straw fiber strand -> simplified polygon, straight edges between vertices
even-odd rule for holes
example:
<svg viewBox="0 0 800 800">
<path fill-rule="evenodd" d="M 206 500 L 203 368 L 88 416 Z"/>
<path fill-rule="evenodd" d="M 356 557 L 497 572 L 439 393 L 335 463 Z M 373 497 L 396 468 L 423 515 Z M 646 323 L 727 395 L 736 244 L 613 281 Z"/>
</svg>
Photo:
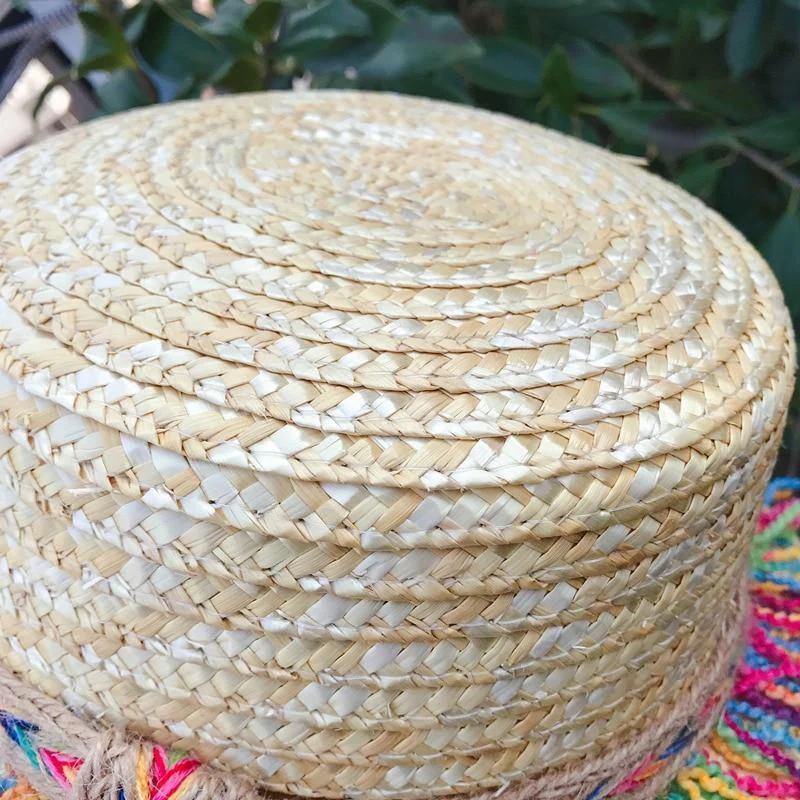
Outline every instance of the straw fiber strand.
<svg viewBox="0 0 800 800">
<path fill-rule="evenodd" d="M 371 800 L 502 793 L 516 800 L 650 798 L 681 766 L 669 742 L 698 736 L 712 725 L 732 676 L 748 605 L 742 588 L 750 536 L 781 435 L 794 373 L 794 342 L 777 282 L 751 245 L 699 201 L 613 155 L 540 128 L 487 113 L 407 97 L 328 92 L 237 97 L 141 110 L 89 124 L 14 155 L 0 165 L 0 660 L 24 682 L 34 705 L 19 714 L 46 736 L 39 699 L 88 727 L 75 763 L 77 798 L 138 800 L 135 770 L 160 769 L 161 747 L 181 748 L 206 761 L 207 786 L 181 799 L 250 798 L 253 791 Z M 632 771 L 661 752 L 668 766 L 652 777 L 631 780 Z"/>
</svg>

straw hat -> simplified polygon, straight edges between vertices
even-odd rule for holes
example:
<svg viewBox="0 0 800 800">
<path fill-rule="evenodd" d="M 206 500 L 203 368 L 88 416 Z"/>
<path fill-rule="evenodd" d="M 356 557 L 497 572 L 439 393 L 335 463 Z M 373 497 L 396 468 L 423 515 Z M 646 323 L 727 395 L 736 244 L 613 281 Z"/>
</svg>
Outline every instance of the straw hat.
<svg viewBox="0 0 800 800">
<path fill-rule="evenodd" d="M 0 165 L 0 657 L 9 758 L 26 741 L 40 756 L 30 777 L 48 797 L 117 798 L 119 782 L 129 800 L 164 780 L 164 746 L 184 750 L 181 798 L 253 797 L 262 789 L 315 798 L 402 799 L 503 792 L 513 798 L 651 798 L 677 770 L 689 744 L 711 727 L 731 679 L 746 613 L 743 584 L 749 539 L 778 445 L 792 385 L 794 351 L 788 318 L 775 278 L 744 238 L 694 198 L 612 154 L 533 125 L 466 108 L 395 96 L 328 92 L 245 96 L 141 110 L 92 123 L 21 152 Z M 148 741 L 121 739 L 121 729 Z"/>
</svg>

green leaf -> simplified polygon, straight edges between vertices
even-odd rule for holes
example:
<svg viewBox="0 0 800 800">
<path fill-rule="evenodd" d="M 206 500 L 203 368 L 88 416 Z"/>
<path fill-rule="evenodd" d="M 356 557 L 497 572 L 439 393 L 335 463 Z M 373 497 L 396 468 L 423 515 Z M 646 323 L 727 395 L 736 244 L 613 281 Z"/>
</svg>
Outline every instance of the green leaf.
<svg viewBox="0 0 800 800">
<path fill-rule="evenodd" d="M 362 11 L 369 16 L 373 32 L 381 39 L 385 39 L 403 18 L 399 9 L 394 6 L 391 0 L 353 0 L 354 4 Z"/>
<path fill-rule="evenodd" d="M 541 10 L 564 10 L 581 6 L 586 4 L 589 0 L 521 0 L 526 7 Z"/>
<path fill-rule="evenodd" d="M 800 150 L 800 110 L 783 113 L 779 113 L 761 121 L 736 129 L 735 134 L 749 143 L 764 148 L 788 154 Z M 800 264 L 800 253 L 797 262 Z"/>
<path fill-rule="evenodd" d="M 681 92 L 699 109 L 728 118 L 736 122 L 749 120 L 764 113 L 764 107 L 761 96 L 745 83 L 734 83 L 727 79 L 708 78 L 688 82 L 681 84 Z"/>
<path fill-rule="evenodd" d="M 361 65 L 370 59 L 375 53 L 381 44 L 367 39 L 353 41 L 349 39 L 334 43 L 324 48 L 319 52 L 315 51 L 304 58 L 304 67 L 315 76 L 322 76 L 343 75 L 352 71 L 357 72 Z M 351 82 L 354 78 L 348 76 L 347 80 Z"/>
<path fill-rule="evenodd" d="M 566 133 L 573 133 L 574 124 L 572 114 L 566 112 L 558 106 L 550 106 L 544 110 L 542 122 L 546 127 Z"/>
<path fill-rule="evenodd" d="M 776 35 L 780 40 L 796 44 L 800 43 L 800 4 L 796 8 L 783 5 L 777 8 L 773 25 Z M 775 49 L 775 45 L 773 45 L 773 53 Z"/>
<path fill-rule="evenodd" d="M 329 0 L 310 7 L 293 10 L 287 15 L 282 27 L 278 43 L 278 51 L 283 54 L 291 54 L 313 45 L 318 46 L 341 38 L 366 36 L 370 34 L 371 29 L 369 16 L 359 9 L 349 0 Z"/>
<path fill-rule="evenodd" d="M 699 162 L 686 167 L 675 177 L 675 182 L 685 190 L 702 199 L 707 200 L 713 193 L 722 168 L 720 163 L 701 160 Z"/>
<path fill-rule="evenodd" d="M 215 76 L 211 82 L 232 92 L 242 92 L 257 91 L 263 88 L 266 72 L 263 62 L 259 59 L 243 58 L 235 61 L 227 67 L 219 77 Z"/>
<path fill-rule="evenodd" d="M 690 3 L 688 7 L 684 6 L 681 13 L 680 5 L 669 6 L 671 10 L 668 24 L 662 23 L 641 32 L 637 32 L 636 43 L 640 48 L 653 49 L 670 47 L 674 45 L 676 37 L 686 37 L 687 31 L 679 31 L 681 25 L 695 27 L 700 40 L 705 43 L 711 42 L 718 38 L 724 31 L 728 22 L 728 15 L 719 8 L 712 8 L 705 10 L 698 8 Z M 674 0 L 667 0 L 670 4 Z"/>
<path fill-rule="evenodd" d="M 649 10 L 652 0 L 517 0 L 520 4 L 530 9 L 534 9 L 545 12 L 561 12 L 565 15 L 586 15 L 604 12 L 619 12 L 627 10 Z"/>
<path fill-rule="evenodd" d="M 454 68 L 449 68 L 433 73 L 409 76 L 393 84 L 393 88 L 405 94 L 415 95 L 470 105 L 473 101 L 463 78 Z"/>
<path fill-rule="evenodd" d="M 383 82 L 406 76 L 432 72 L 481 55 L 482 51 L 478 42 L 469 35 L 456 17 L 446 13 L 437 13 L 415 6 L 404 8 L 403 19 L 394 29 L 389 37 L 367 61 L 360 66 L 359 73 L 364 79 Z"/>
<path fill-rule="evenodd" d="M 690 75 L 695 65 L 701 44 L 700 27 L 696 13 L 685 11 L 679 15 L 675 36 L 672 44 L 671 61 L 671 74 L 674 79 L 684 79 Z"/>
<path fill-rule="evenodd" d="M 633 94 L 637 88 L 637 83 L 625 67 L 615 58 L 602 52 L 595 46 L 584 40 L 572 40 L 568 45 L 569 58 L 580 92 L 596 99 L 615 99 Z"/>
<path fill-rule="evenodd" d="M 215 15 L 204 23 L 203 27 L 205 31 L 214 35 L 247 41 L 249 39 L 262 41 L 270 36 L 277 21 L 281 8 L 280 3 L 275 0 L 260 0 L 254 3 L 247 0 L 223 0 L 217 5 Z"/>
<path fill-rule="evenodd" d="M 90 60 L 99 56 L 107 54 L 111 52 L 106 42 L 90 33 L 85 29 L 83 29 L 83 48 L 79 57 L 79 61 Z"/>
<path fill-rule="evenodd" d="M 727 22 L 727 17 L 723 14 L 716 12 L 699 12 L 696 17 L 699 24 L 700 38 L 705 42 L 709 42 L 715 40 L 725 29 Z"/>
<path fill-rule="evenodd" d="M 227 35 L 238 32 L 242 29 L 247 18 L 255 7 L 246 0 L 222 0 L 216 5 L 214 15 L 203 24 L 204 29 L 209 32 L 221 35 Z"/>
<path fill-rule="evenodd" d="M 651 0 L 652 12 L 661 19 L 672 23 L 676 22 L 681 14 L 688 10 L 693 13 L 716 12 L 720 10 L 720 0 Z"/>
<path fill-rule="evenodd" d="M 618 15 L 598 13 L 589 13 L 587 14 L 566 14 L 559 16 L 558 23 L 560 29 L 569 34 L 584 38 L 610 46 L 629 46 L 634 44 L 635 38 L 634 32 L 630 25 Z"/>
<path fill-rule="evenodd" d="M 760 64 L 768 52 L 771 36 L 771 27 L 770 22 L 771 10 L 769 0 L 739 0 L 727 37 L 725 45 L 726 60 L 734 80 L 741 78 Z"/>
<path fill-rule="evenodd" d="M 609 105 L 599 107 L 592 112 L 607 124 L 614 134 L 629 142 L 648 144 L 657 147 L 665 156 L 674 157 L 704 147 L 725 141 L 725 135 L 713 118 L 698 112 L 684 110 L 667 103 L 644 103 L 640 104 Z"/>
<path fill-rule="evenodd" d="M 125 37 L 130 45 L 136 44 L 144 31 L 145 27 L 151 7 L 148 3 L 140 2 L 140 3 L 126 10 L 123 15 L 122 22 Z"/>
<path fill-rule="evenodd" d="M 743 158 L 738 158 L 729 166 L 722 171 L 714 197 L 716 209 L 748 238 L 754 242 L 761 242 L 773 227 L 776 217 L 783 213 L 786 203 L 785 198 L 780 190 L 773 188 L 775 182 L 765 175 L 760 168 Z"/>
<path fill-rule="evenodd" d="M 775 104 L 780 108 L 800 108 L 800 82 L 797 78 L 800 73 L 800 47 L 780 53 L 771 65 L 767 79 L 766 89 L 774 100 Z"/>
<path fill-rule="evenodd" d="M 81 23 L 85 30 L 98 39 L 112 52 L 119 54 L 130 54 L 130 48 L 121 27 L 100 13 L 90 10 L 81 10 L 78 15 Z"/>
<path fill-rule="evenodd" d="M 585 141 L 600 146 L 604 146 L 606 138 L 605 133 L 600 126 L 593 120 L 587 117 L 581 117 L 577 119 L 578 127 L 572 132 Z"/>
<path fill-rule="evenodd" d="M 652 123 L 660 117 L 664 116 L 674 110 L 674 106 L 666 103 L 644 103 L 640 104 L 608 105 L 592 109 L 592 113 L 604 122 L 614 134 L 627 141 L 647 143 L 652 135 Z"/>
<path fill-rule="evenodd" d="M 139 53 L 146 64 L 153 70 L 175 81 L 183 82 L 188 76 L 202 81 L 234 59 L 218 40 L 203 30 L 202 25 L 206 22 L 205 18 L 183 12 L 178 13 L 170 6 L 153 6 L 144 29 L 139 46 Z M 171 8 L 168 14 L 165 8 Z"/>
<path fill-rule="evenodd" d="M 482 55 L 463 64 L 462 70 L 468 81 L 479 87 L 500 93 L 522 97 L 532 97 L 540 92 L 543 57 L 537 49 L 512 39 L 498 38 L 486 38 L 479 41 L 483 50 Z"/>
<path fill-rule="evenodd" d="M 636 40 L 636 44 L 639 49 L 660 49 L 672 46 L 675 35 L 673 28 L 659 27 L 654 27 L 648 31 L 638 35 Z"/>
<path fill-rule="evenodd" d="M 98 71 L 112 71 L 120 68 L 120 61 L 116 53 L 108 53 L 87 61 L 83 61 L 74 66 L 70 71 L 74 79 L 82 78 L 91 72 Z"/>
<path fill-rule="evenodd" d="M 136 107 L 148 105 L 150 100 L 139 79 L 132 70 L 117 71 L 105 82 L 95 89 L 95 93 L 104 111 L 108 113 L 114 113 Z"/>
<path fill-rule="evenodd" d="M 783 290 L 787 305 L 795 320 L 800 313 L 800 271 L 798 271 L 798 261 L 800 254 L 800 215 L 795 211 L 787 211 L 777 222 L 761 245 L 761 251 L 775 273 Z"/>
<path fill-rule="evenodd" d="M 558 108 L 567 113 L 571 113 L 576 106 L 578 93 L 576 80 L 568 54 L 562 45 L 555 45 L 548 54 L 543 65 L 541 78 L 543 92 Z"/>
<path fill-rule="evenodd" d="M 245 21 L 244 26 L 245 30 L 258 41 L 263 42 L 269 40 L 272 35 L 281 13 L 282 7 L 281 3 L 276 0 L 258 0 L 255 7 Z"/>
</svg>

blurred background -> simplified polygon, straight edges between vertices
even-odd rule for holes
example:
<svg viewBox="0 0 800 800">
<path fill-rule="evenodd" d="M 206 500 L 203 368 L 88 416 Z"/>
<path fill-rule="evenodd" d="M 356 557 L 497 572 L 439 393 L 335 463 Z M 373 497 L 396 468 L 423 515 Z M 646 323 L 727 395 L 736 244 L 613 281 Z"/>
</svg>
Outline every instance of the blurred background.
<svg viewBox="0 0 800 800">
<path fill-rule="evenodd" d="M 564 131 L 613 150 L 644 157 L 650 167 L 716 208 L 761 249 L 780 279 L 796 325 L 800 330 L 800 0 L 381 0 L 89 0 L 0 0 L 0 154 L 8 153 L 34 139 L 92 117 L 137 106 L 222 93 L 275 89 L 356 88 L 417 94 L 492 109 Z M 779 473 L 800 473 L 800 401 L 796 400 Z"/>
</svg>

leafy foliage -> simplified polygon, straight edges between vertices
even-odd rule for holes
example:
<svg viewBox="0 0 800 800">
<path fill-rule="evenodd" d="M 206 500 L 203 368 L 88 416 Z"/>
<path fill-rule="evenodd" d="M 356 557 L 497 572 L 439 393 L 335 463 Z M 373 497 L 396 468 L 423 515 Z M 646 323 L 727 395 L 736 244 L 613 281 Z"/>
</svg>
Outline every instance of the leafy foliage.
<svg viewBox="0 0 800 800">
<path fill-rule="evenodd" d="M 142 0 L 130 9 L 119 0 L 94 0 L 85 4 L 80 17 L 87 37 L 83 61 L 54 83 L 77 79 L 96 69 L 111 73 L 98 95 L 104 111 L 201 95 L 208 91 L 232 92 L 291 87 L 299 79 L 312 86 L 400 91 L 480 106 L 554 127 L 601 145 L 649 159 L 650 167 L 715 206 L 763 250 L 780 278 L 799 330 L 800 325 L 800 0 L 246 0 L 208 0 L 208 15 L 197 14 L 189 0 Z"/>
</svg>

